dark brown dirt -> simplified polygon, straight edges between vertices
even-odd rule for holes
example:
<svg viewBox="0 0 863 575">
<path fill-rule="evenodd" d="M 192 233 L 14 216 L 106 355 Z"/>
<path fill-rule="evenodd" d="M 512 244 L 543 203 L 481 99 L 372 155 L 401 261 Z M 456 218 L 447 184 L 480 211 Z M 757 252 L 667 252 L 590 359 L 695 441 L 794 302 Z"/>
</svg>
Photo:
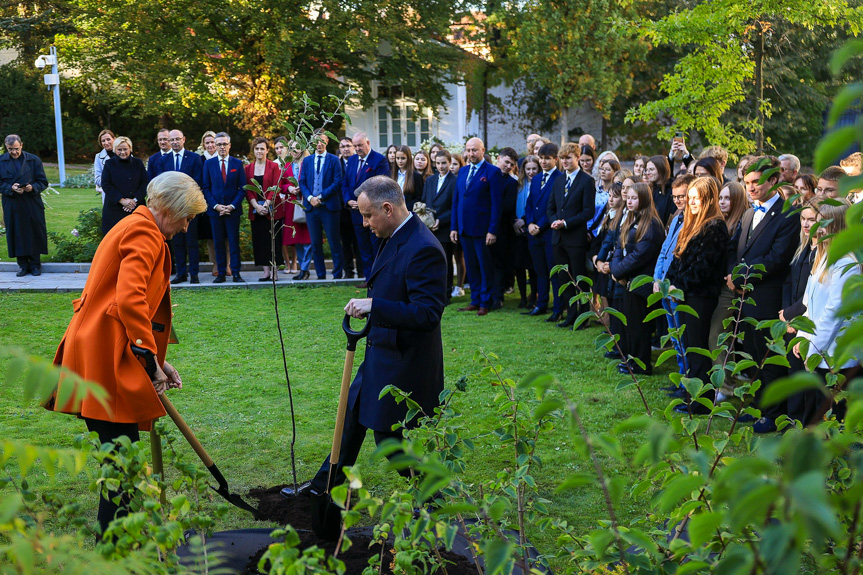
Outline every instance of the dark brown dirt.
<svg viewBox="0 0 863 575">
<path fill-rule="evenodd" d="M 249 491 L 249 497 L 258 500 L 259 520 L 272 522 L 281 526 L 290 525 L 297 530 L 312 530 L 311 519 L 310 500 L 305 497 L 297 497 L 289 499 L 281 495 L 281 489 L 290 485 L 279 485 L 274 487 L 259 487 Z"/>
<path fill-rule="evenodd" d="M 370 547 L 371 538 L 352 529 L 347 532 L 352 543 L 351 547 L 345 552 L 339 554 L 338 558 L 345 563 L 346 574 L 351 575 L 361 574 L 368 565 L 369 558 L 380 555 L 381 545 L 377 543 Z M 440 554 L 446 563 L 446 567 L 448 575 L 475 575 L 477 571 L 472 561 L 455 553 L 441 550 Z M 319 540 L 312 531 L 298 531 L 301 541 L 299 546 L 302 550 L 315 545 L 326 550 L 328 555 L 332 555 L 337 543 Z M 251 558 L 242 575 L 258 575 L 257 565 L 266 550 L 266 546 Z M 390 565 L 394 556 L 385 550 L 382 573 L 386 575 L 393 575 Z"/>
</svg>

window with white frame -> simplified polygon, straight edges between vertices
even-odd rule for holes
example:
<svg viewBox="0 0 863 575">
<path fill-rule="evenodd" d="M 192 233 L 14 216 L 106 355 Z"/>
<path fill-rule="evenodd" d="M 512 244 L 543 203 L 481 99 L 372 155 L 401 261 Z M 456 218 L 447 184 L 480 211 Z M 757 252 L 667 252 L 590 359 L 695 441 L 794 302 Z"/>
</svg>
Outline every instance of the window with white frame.
<svg viewBox="0 0 863 575">
<path fill-rule="evenodd" d="M 414 103 L 402 100 L 389 105 L 382 104 L 377 106 L 377 126 L 379 138 L 378 146 L 382 151 L 391 145 L 406 145 L 413 149 L 417 149 L 423 142 L 431 137 L 432 116 L 433 116 L 431 108 L 420 108 Z"/>
</svg>

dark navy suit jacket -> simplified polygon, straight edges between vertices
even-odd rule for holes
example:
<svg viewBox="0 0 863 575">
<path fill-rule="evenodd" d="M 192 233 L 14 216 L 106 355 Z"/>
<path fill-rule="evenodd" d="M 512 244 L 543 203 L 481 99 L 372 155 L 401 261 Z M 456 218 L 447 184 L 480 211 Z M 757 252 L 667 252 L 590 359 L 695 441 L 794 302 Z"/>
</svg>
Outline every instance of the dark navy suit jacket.
<svg viewBox="0 0 863 575">
<path fill-rule="evenodd" d="M 371 150 L 365 159 L 365 164 L 362 171 L 359 175 L 357 173 L 359 169 L 359 155 L 355 154 L 349 158 L 345 171 L 345 175 L 342 185 L 342 199 L 345 204 L 349 201 L 357 199 L 355 193 L 356 189 L 364 182 L 371 177 L 382 175 L 384 176 L 389 175 L 390 171 L 389 164 L 386 158 L 378 152 Z"/>
<path fill-rule="evenodd" d="M 179 172 L 180 171 L 192 177 L 199 186 L 203 187 L 203 157 L 184 149 Z M 169 171 L 175 171 L 174 151 L 162 157 L 159 169 L 159 174 Z"/>
<path fill-rule="evenodd" d="M 578 170 L 568 194 L 565 189 L 567 178 L 566 172 L 561 172 L 564 177 L 556 179 L 548 204 L 547 213 L 550 223 L 558 219 L 563 219 L 567 226 L 562 230 L 552 230 L 552 244 L 570 247 L 588 247 L 587 222 L 592 218 L 595 212 L 595 180 L 582 170 Z"/>
<path fill-rule="evenodd" d="M 160 150 L 148 158 L 147 167 L 147 174 L 150 181 L 166 170 L 162 168 L 162 161 L 164 156 Z"/>
<path fill-rule="evenodd" d="M 528 225 L 532 223 L 540 227 L 541 233 L 550 228 L 551 222 L 548 217 L 548 205 L 555 183 L 558 179 L 563 177 L 563 172 L 556 169 L 547 179 L 545 186 L 541 186 L 543 174 L 541 171 L 532 178 L 530 192 L 525 209 L 525 223 Z"/>
<path fill-rule="evenodd" d="M 444 385 L 443 357 L 440 322 L 445 305 L 447 272 L 444 252 L 439 242 L 417 216 L 411 214 L 409 221 L 383 244 L 368 280 L 368 296 L 373 299 L 369 320 L 372 326 L 367 339 L 365 357 L 350 388 L 349 403 L 352 410 L 359 400 L 359 424 L 376 431 L 391 431 L 392 426 L 405 418 L 407 411 L 405 403 L 397 404 L 389 394 L 379 399 L 381 389 L 393 384 L 411 396 L 427 414 L 432 414 Z"/>
<path fill-rule="evenodd" d="M 214 216 L 220 215 L 213 209 L 216 204 L 234 206 L 234 211 L 230 216 L 238 216 L 241 212 L 241 207 L 245 192 L 243 188 L 246 183 L 245 171 L 242 161 L 230 155 L 226 166 L 227 178 L 223 183 L 221 172 L 220 163 L 221 158 L 217 155 L 204 163 L 203 174 L 203 183 L 202 190 L 208 205 L 207 215 Z"/>
<path fill-rule="evenodd" d="M 471 168 L 471 164 L 467 164 L 459 170 L 452 206 L 451 230 L 470 237 L 485 237 L 487 233 L 497 235 L 502 205 L 502 197 L 504 184 L 503 175 L 499 168 L 485 161 L 477 171 L 470 183 L 470 187 L 466 185 L 468 176 Z"/>
<path fill-rule="evenodd" d="M 452 199 L 455 190 L 456 176 L 449 172 L 445 176 L 445 180 L 441 187 L 440 192 L 438 192 L 438 185 L 440 177 L 437 173 L 427 178 L 425 182 L 422 200 L 430 209 L 434 211 L 434 216 L 439 222 L 439 229 L 433 233 L 442 244 L 450 242 L 449 236 L 450 232 Z"/>
<path fill-rule="evenodd" d="M 338 157 L 326 152 L 321 167 L 322 186 L 320 195 L 324 207 L 330 212 L 339 212 L 342 206 L 341 193 L 342 171 Z M 312 154 L 304 159 L 301 167 L 299 183 L 303 199 L 304 208 L 308 211 L 314 209 L 308 201 L 308 195 L 315 195 L 314 191 L 316 154 Z"/>
</svg>

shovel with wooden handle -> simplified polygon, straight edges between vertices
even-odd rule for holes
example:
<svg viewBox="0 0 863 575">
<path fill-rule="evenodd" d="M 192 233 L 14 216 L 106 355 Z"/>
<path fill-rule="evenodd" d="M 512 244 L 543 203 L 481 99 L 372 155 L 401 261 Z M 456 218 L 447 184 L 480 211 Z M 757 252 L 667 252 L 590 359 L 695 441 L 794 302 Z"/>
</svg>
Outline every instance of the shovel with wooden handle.
<svg viewBox="0 0 863 575">
<path fill-rule="evenodd" d="M 312 493 L 312 528 L 316 535 L 322 539 L 332 541 L 337 540 L 341 529 L 341 508 L 333 502 L 330 496 L 334 470 L 339 464 L 342 435 L 347 407 L 355 354 L 357 343 L 368 335 L 371 328 L 371 322 L 368 317 L 362 331 L 353 331 L 350 326 L 350 317 L 346 314 L 342 323 L 342 327 L 347 337 L 346 355 L 343 370 L 336 421 L 329 462 L 330 462 L 327 481 L 327 487 L 324 493 Z"/>
</svg>

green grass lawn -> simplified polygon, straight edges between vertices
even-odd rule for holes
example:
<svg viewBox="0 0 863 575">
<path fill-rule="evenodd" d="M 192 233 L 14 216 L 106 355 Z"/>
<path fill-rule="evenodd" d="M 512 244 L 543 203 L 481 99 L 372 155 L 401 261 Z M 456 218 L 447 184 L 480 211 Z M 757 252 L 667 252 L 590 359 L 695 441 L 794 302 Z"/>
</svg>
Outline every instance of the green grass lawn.
<svg viewBox="0 0 863 575">
<path fill-rule="evenodd" d="M 44 168 L 49 183 L 59 183 L 59 167 L 46 165 Z M 86 173 L 89 170 L 78 168 L 72 168 L 67 165 L 66 168 L 66 178 L 69 178 Z"/>
<path fill-rule="evenodd" d="M 289 481 L 290 416 L 270 293 L 264 290 L 226 290 L 178 291 L 174 296 L 175 324 L 181 343 L 169 349 L 169 359 L 182 375 L 184 389 L 170 393 L 173 401 L 238 493 L 257 486 L 272 486 Z M 580 404 L 584 422 L 590 432 L 602 432 L 643 409 L 635 388 L 614 392 L 620 376 L 607 374 L 609 362 L 593 349 L 598 328 L 572 333 L 540 320 L 520 316 L 512 298 L 505 308 L 484 318 L 455 312 L 465 298 L 457 298 L 443 315 L 443 333 L 446 382 L 449 387 L 461 376 L 479 371 L 472 357 L 478 348 L 498 354 L 508 376 L 517 380 L 538 368 L 553 373 Z M 298 426 L 297 453 L 300 479 L 310 478 L 330 448 L 345 342 L 341 327 L 343 305 L 360 290 L 346 287 L 306 289 L 283 288 L 279 291 Z M 0 345 L 20 345 L 31 354 L 51 358 L 71 316 L 73 294 L 28 294 L 0 293 Z M 587 531 L 606 517 L 601 493 L 594 485 L 558 495 L 554 490 L 568 473 L 593 469 L 572 452 L 572 431 L 564 424 L 542 439 L 539 451 L 545 466 L 534 473 L 542 496 L 552 500 L 553 513 Z M 0 387 L 0 436 L 48 446 L 71 447 L 73 436 L 84 429 L 82 422 L 70 416 L 46 412 L 35 404 L 22 402 L 21 390 L 7 385 Z M 492 399 L 497 389 L 474 382 L 461 405 L 471 431 L 477 434 L 477 452 L 470 454 L 467 473 L 469 481 L 492 477 L 510 459 L 490 433 L 498 424 Z M 400 479 L 381 464 L 363 465 L 364 480 L 373 493 L 386 498 Z M 663 409 L 668 401 L 658 387 L 665 384 L 670 361 L 646 382 L 645 389 L 652 409 Z M 94 516 L 96 499 L 82 483 L 61 479 L 50 488 L 93 501 Z M 246 514 L 234 509 L 216 528 L 265 527 Z M 617 511 L 624 524 L 649 510 L 644 501 L 625 501 Z M 611 477 L 623 475 L 631 486 L 637 478 L 636 471 L 606 458 L 604 471 Z M 644 441 L 638 433 L 620 436 L 625 451 L 630 454 Z M 543 550 L 555 545 L 550 535 L 532 530 L 528 536 Z M 359 462 L 369 455 L 373 445 L 369 437 Z M 47 488 L 46 477 L 34 483 Z"/>
</svg>

